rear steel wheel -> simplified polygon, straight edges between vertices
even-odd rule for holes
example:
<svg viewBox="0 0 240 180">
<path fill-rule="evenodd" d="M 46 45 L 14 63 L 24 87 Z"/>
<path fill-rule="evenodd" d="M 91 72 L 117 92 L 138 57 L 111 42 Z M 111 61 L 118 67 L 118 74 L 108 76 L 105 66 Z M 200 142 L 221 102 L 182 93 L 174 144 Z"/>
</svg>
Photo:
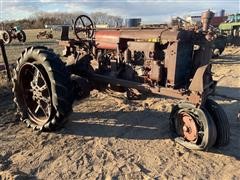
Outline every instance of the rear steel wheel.
<svg viewBox="0 0 240 180">
<path fill-rule="evenodd" d="M 179 103 L 178 105 L 174 106 L 170 116 L 170 127 L 173 132 L 174 136 L 174 140 L 178 143 L 189 149 L 202 150 L 206 150 L 211 147 L 215 143 L 217 135 L 216 128 L 214 123 L 211 117 L 208 113 L 204 108 L 200 109 L 195 107 L 194 105 L 187 103 Z"/>
<path fill-rule="evenodd" d="M 39 65 L 31 63 L 26 63 L 20 69 L 18 78 L 20 82 L 19 85 L 20 85 L 20 89 L 23 94 L 23 98 L 24 104 L 27 108 L 27 112 L 29 115 L 31 120 L 36 124 L 40 125 L 44 125 L 48 121 L 50 117 L 52 112 L 51 93 L 49 82 L 46 71 Z"/>
<path fill-rule="evenodd" d="M 14 72 L 13 81 L 13 86 L 14 100 L 16 104 L 21 120 L 27 123 L 27 126 L 39 130 L 53 130 L 61 126 L 66 120 L 67 115 L 71 112 L 73 99 L 71 92 L 72 88 L 70 77 L 63 62 L 51 51 L 44 47 L 32 47 L 27 49 L 23 52 L 21 57 L 18 61 Z"/>
</svg>

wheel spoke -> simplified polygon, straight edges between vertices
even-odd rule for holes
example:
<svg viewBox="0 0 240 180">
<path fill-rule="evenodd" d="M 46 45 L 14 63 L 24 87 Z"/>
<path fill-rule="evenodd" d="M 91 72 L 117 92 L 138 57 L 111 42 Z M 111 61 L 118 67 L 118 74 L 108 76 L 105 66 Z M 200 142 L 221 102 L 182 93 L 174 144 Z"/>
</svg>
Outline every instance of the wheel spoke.
<svg viewBox="0 0 240 180">
<path fill-rule="evenodd" d="M 50 99 L 49 99 L 45 97 L 41 97 L 41 100 L 47 104 L 51 103 L 50 102 Z"/>
<path fill-rule="evenodd" d="M 36 85 L 38 84 L 38 81 L 40 73 L 38 69 L 35 69 L 34 74 L 33 80 L 35 86 Z"/>
<path fill-rule="evenodd" d="M 82 23 L 83 27 L 85 27 L 85 24 L 82 18 L 80 18 L 80 19 Z"/>
<path fill-rule="evenodd" d="M 38 104 L 34 112 L 37 113 L 39 111 L 40 105 L 41 104 Z"/>
<path fill-rule="evenodd" d="M 85 38 L 91 38 L 93 33 L 93 26 L 94 26 L 90 18 L 84 15 L 80 15 L 82 16 L 79 16 L 76 20 L 74 24 L 74 30 L 76 35 L 78 39 L 80 39 L 84 37 Z M 82 34 L 79 33 L 83 32 L 82 33 Z"/>
<path fill-rule="evenodd" d="M 47 89 L 47 85 L 44 81 L 44 84 L 39 88 L 41 92 L 42 92 Z"/>
<path fill-rule="evenodd" d="M 43 107 L 40 101 L 36 104 L 38 104 L 34 112 L 35 112 L 36 115 L 39 111 L 40 109 L 42 111 L 45 117 L 48 117 L 50 113 L 50 108 L 48 107 L 50 107 L 48 103 L 45 109 L 44 107 Z"/>
<path fill-rule="evenodd" d="M 45 116 L 48 117 L 48 110 L 46 114 L 46 110 L 41 106 L 40 107 Z"/>
</svg>

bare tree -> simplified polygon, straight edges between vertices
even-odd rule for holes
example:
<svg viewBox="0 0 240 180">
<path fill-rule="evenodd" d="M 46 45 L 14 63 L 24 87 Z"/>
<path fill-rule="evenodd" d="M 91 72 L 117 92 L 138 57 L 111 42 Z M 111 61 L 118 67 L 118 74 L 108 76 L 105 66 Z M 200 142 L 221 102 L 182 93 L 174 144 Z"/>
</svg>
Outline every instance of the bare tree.
<svg viewBox="0 0 240 180">
<path fill-rule="evenodd" d="M 90 15 L 93 20 L 95 23 L 96 24 L 106 24 L 110 26 L 108 27 L 122 26 L 123 19 L 119 16 L 114 16 L 106 14 L 108 13 L 98 12 L 94 12 L 96 13 L 91 13 Z"/>
<path fill-rule="evenodd" d="M 87 13 L 81 12 L 66 13 L 52 12 L 54 13 L 46 12 L 38 12 L 33 15 L 27 19 L 20 20 L 14 21 L 5 21 L 4 24 L 4 28 L 7 29 L 12 26 L 19 25 L 24 29 L 40 28 L 44 28 L 46 24 L 51 25 L 56 25 L 65 24 L 72 25 L 73 22 L 79 15 L 84 14 L 88 15 Z M 123 20 L 120 16 L 116 16 L 108 15 L 107 13 L 99 12 L 94 12 L 96 13 L 91 13 L 90 16 L 95 24 L 106 24 L 110 27 L 114 27 L 123 25 L 122 24 Z"/>
</svg>

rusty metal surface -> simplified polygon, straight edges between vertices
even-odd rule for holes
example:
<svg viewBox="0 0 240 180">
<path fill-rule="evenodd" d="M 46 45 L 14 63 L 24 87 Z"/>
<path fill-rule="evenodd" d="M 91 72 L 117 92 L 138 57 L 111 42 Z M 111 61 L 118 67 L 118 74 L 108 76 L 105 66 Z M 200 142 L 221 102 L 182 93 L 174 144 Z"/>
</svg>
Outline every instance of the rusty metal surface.
<svg viewBox="0 0 240 180">
<path fill-rule="evenodd" d="M 139 29 L 137 30 L 121 30 L 121 33 L 120 38 L 131 39 L 148 39 L 159 38 L 161 32 L 165 30 L 163 29 L 151 29 L 153 30 L 147 29 Z"/>
<path fill-rule="evenodd" d="M 148 29 L 130 30 L 122 30 L 121 33 L 120 38 L 131 39 L 143 39 L 147 40 L 156 39 L 162 40 L 175 41 L 178 39 L 178 36 L 179 32 L 178 31 L 174 31 L 170 29 L 167 29 L 157 28 L 155 29 Z"/>
<path fill-rule="evenodd" d="M 119 41 L 119 38 L 126 39 L 130 39 L 134 40 L 139 39 L 143 39 L 148 40 L 161 38 L 159 39 L 163 40 L 174 41 L 178 39 L 179 35 L 179 32 L 174 30 L 168 29 L 159 28 L 143 29 L 126 29 L 122 28 L 124 29 L 111 29 L 97 30 L 95 36 L 96 41 L 98 41 L 101 39 L 104 41 L 115 43 L 117 41 Z"/>
<path fill-rule="evenodd" d="M 158 61 L 151 61 L 151 70 L 149 74 L 150 74 L 150 79 L 158 82 L 161 81 L 162 71 L 162 66 L 160 66 Z"/>
<path fill-rule="evenodd" d="M 104 30 L 100 31 L 97 31 L 95 34 L 95 43 L 97 48 L 104 49 L 116 49 L 118 45 L 118 44 L 120 41 L 120 31 L 117 31 Z"/>
<path fill-rule="evenodd" d="M 128 44 L 128 49 L 131 51 L 143 51 L 148 52 L 147 57 L 148 58 L 149 58 L 149 54 L 150 52 L 154 52 L 155 50 L 156 43 L 150 42 L 140 42 L 132 41 L 128 41 L 127 46 Z"/>
<path fill-rule="evenodd" d="M 204 73 L 205 73 L 208 66 L 209 65 L 204 65 L 206 66 L 199 67 L 196 72 L 189 87 L 189 90 L 198 92 L 202 93 L 204 90 Z"/>
<path fill-rule="evenodd" d="M 177 51 L 178 43 L 174 42 L 176 43 L 174 43 L 170 45 L 169 46 L 166 51 L 165 62 L 165 67 L 166 67 L 168 71 L 167 76 L 167 84 L 171 86 L 174 86 L 175 84 L 176 65 L 177 61 L 176 63 L 177 55 Z"/>
<path fill-rule="evenodd" d="M 207 96 L 215 92 L 216 81 L 213 81 L 210 68 L 211 68 L 211 65 L 206 65 L 199 68 L 198 69 L 195 74 L 189 87 L 189 90 L 194 93 L 195 91 L 195 94 L 201 94 L 201 103 L 204 103 L 207 98 Z"/>
<path fill-rule="evenodd" d="M 180 117 L 179 117 L 181 121 L 180 122 L 181 128 L 180 126 L 181 130 L 182 136 L 189 141 L 193 141 L 197 140 L 198 135 L 197 126 L 193 118 L 192 117 L 192 116 L 185 112 L 182 112 L 180 113 L 179 114 Z"/>
<path fill-rule="evenodd" d="M 198 94 L 186 92 L 187 91 L 184 92 L 170 88 L 160 87 L 154 87 L 156 88 L 149 86 L 149 85 L 131 81 L 115 78 L 108 76 L 97 74 L 92 74 L 90 78 L 92 80 L 96 83 L 107 83 L 118 86 L 122 86 L 124 87 L 138 89 L 136 90 L 147 92 L 164 96 L 169 97 L 180 99 L 183 99 L 193 103 L 194 104 L 199 105 L 199 104 L 201 101 L 201 96 L 198 95 Z"/>
</svg>

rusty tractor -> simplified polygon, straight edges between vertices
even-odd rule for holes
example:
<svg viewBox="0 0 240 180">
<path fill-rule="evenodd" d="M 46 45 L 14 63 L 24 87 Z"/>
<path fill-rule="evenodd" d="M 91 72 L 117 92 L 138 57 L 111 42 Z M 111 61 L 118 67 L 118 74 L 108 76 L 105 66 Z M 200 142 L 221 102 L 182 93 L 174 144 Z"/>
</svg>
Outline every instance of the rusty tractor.
<svg viewBox="0 0 240 180">
<path fill-rule="evenodd" d="M 0 31 L 1 37 L 2 41 L 3 39 L 4 44 L 8 44 L 12 42 L 13 39 L 18 39 L 19 42 L 25 42 L 26 40 L 26 35 L 25 33 L 20 27 L 16 26 L 17 27 L 12 27 L 8 30 L 4 31 Z"/>
<path fill-rule="evenodd" d="M 52 31 L 41 31 L 37 34 L 36 38 L 37 36 L 37 39 L 44 38 L 48 39 L 52 39 L 53 37 Z"/>
<path fill-rule="evenodd" d="M 91 19 L 87 15 L 82 15 L 77 18 L 74 24 L 75 39 L 68 39 L 68 27 L 63 27 L 61 39 L 58 44 L 64 46 L 63 55 L 68 58 L 65 63 L 51 50 L 44 46 L 28 47 L 17 61 L 13 74 L 13 86 L 14 100 L 17 106 L 19 118 L 29 126 L 36 130 L 50 131 L 61 127 L 72 110 L 72 104 L 75 99 L 81 99 L 87 97 L 93 89 L 103 90 L 110 89 L 126 93 L 129 99 L 139 98 L 140 93 L 150 93 L 167 97 L 180 99 L 179 103 L 174 105 L 170 117 L 170 126 L 175 141 L 190 149 L 201 150 L 207 150 L 213 146 L 222 146 L 228 144 L 230 133 L 228 118 L 221 106 L 211 99 L 214 93 L 216 83 L 212 78 L 210 59 L 212 38 L 208 31 L 209 22 L 213 15 L 208 11 L 202 14 L 202 30 L 197 32 L 190 30 L 163 28 L 122 28 L 96 29 Z"/>
</svg>

